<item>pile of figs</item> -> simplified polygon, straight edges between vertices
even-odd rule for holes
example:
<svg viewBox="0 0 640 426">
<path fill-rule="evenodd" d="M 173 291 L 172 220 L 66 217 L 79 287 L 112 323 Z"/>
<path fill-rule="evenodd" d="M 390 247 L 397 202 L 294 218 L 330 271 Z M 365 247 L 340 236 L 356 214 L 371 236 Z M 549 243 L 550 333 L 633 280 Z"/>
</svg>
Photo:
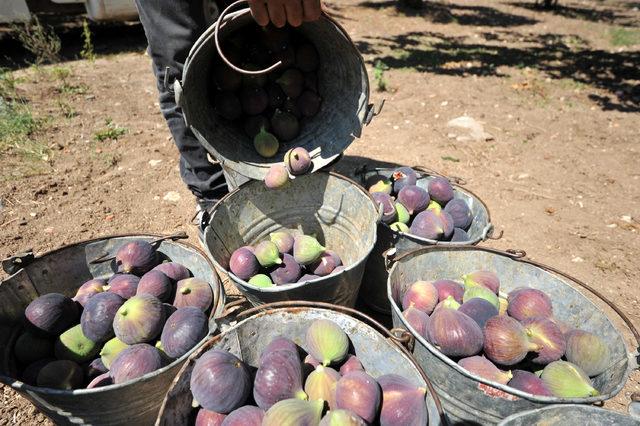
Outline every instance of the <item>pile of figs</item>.
<svg viewBox="0 0 640 426">
<path fill-rule="evenodd" d="M 479 270 L 462 276 L 462 282 L 446 279 L 432 281 L 416 281 L 409 286 L 398 302 L 402 307 L 404 317 L 413 330 L 467 371 L 488 380 L 536 395 L 572 398 L 595 396 L 599 394 L 591 379 L 605 371 L 611 363 L 610 352 L 606 342 L 597 334 L 575 328 L 554 317 L 551 297 L 539 289 L 519 286 L 505 295 L 500 290 L 500 280 L 493 271 Z"/>
<path fill-rule="evenodd" d="M 374 199 L 382 207 L 382 221 L 390 226 L 393 231 L 406 233 L 430 240 L 441 240 L 455 242 L 462 242 L 469 241 L 468 231 L 473 221 L 473 213 L 464 199 L 454 197 L 454 189 L 448 180 L 443 177 L 434 177 L 429 181 L 427 190 L 415 184 L 420 177 L 411 167 L 401 167 L 393 171 L 390 179 L 376 175 L 370 178 L 367 183 L 368 189 Z"/>
<path fill-rule="evenodd" d="M 320 65 L 319 55 L 314 45 L 300 33 L 288 27 L 278 29 L 272 26 L 262 27 L 255 24 L 249 24 L 230 34 L 222 44 L 222 50 L 231 63 L 245 70 L 256 71 L 264 69 L 278 62 L 282 62 L 276 69 L 266 74 L 246 74 L 235 71 L 220 59 L 212 65 L 211 73 L 212 83 L 211 97 L 215 113 L 226 120 L 233 123 L 251 139 L 258 154 L 266 158 L 274 157 L 280 149 L 281 144 L 292 141 L 300 134 L 300 130 L 307 120 L 315 116 L 320 109 L 322 101 L 318 91 L 318 69 Z"/>
<path fill-rule="evenodd" d="M 321 245 L 314 236 L 297 233 L 284 229 L 269 234 L 269 238 L 253 246 L 244 246 L 237 249 L 232 253 L 229 262 L 229 268 L 232 273 L 242 280 L 246 281 L 252 286 L 264 288 L 294 283 L 300 283 L 317 279 L 340 272 L 344 269 L 341 258 L 335 251 L 327 249 Z"/>
<path fill-rule="evenodd" d="M 44 294 L 31 302 L 24 311 L 24 329 L 15 342 L 13 351 L 21 380 L 29 385 L 66 390 L 84 388 L 92 388 L 127 382 L 165 366 L 185 354 L 208 334 L 208 314 L 214 304 L 214 294 L 209 284 L 203 280 L 193 277 L 190 271 L 180 263 L 170 261 L 159 263 L 160 258 L 154 246 L 144 240 L 135 240 L 120 247 L 115 256 L 117 272 L 108 279 L 95 278 L 81 284 L 73 298 L 57 293 Z"/>
<path fill-rule="evenodd" d="M 366 372 L 357 356 L 349 353 L 350 344 L 349 337 L 336 323 L 326 319 L 318 319 L 310 324 L 305 335 L 306 352 L 287 337 L 279 336 L 273 339 L 262 352 L 256 369 L 229 352 L 221 349 L 212 349 L 202 354 L 196 361 L 190 377 L 190 387 L 194 401 L 193 406 L 200 407 L 195 418 L 195 426 L 233 425 L 244 426 L 281 426 L 285 425 L 326 426 L 357 426 L 371 424 L 386 426 L 424 426 L 429 422 L 425 398 L 426 389 L 417 387 L 404 377 L 394 374 L 388 374 L 375 378 Z"/>
</svg>

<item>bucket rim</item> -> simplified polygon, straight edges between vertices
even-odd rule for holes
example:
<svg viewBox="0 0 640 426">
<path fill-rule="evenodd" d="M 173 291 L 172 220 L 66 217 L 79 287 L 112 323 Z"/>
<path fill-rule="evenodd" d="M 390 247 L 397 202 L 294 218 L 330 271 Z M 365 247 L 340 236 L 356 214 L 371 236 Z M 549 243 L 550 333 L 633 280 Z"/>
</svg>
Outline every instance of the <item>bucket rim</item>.
<svg viewBox="0 0 640 426">
<path fill-rule="evenodd" d="M 434 172 L 433 173 L 421 170 L 416 166 L 406 166 L 413 169 L 419 175 L 419 179 L 427 177 L 445 177 L 456 190 L 472 198 L 487 212 L 487 223 L 482 230 L 481 235 L 469 240 L 456 242 L 428 239 L 408 233 L 393 230 L 388 223 L 380 222 L 380 225 L 384 226 L 388 231 L 398 238 L 406 238 L 412 241 L 429 245 L 450 247 L 455 246 L 474 245 L 491 238 L 494 230 L 494 226 L 491 220 L 491 213 L 487 204 L 474 192 L 447 176 Z M 356 174 L 361 176 L 362 181 L 373 174 L 381 171 L 385 172 L 389 171 L 393 171 L 397 168 L 387 167 L 368 168 L 365 164 L 363 168 L 356 170 Z"/>
<path fill-rule="evenodd" d="M 114 391 L 118 389 L 150 380 L 177 366 L 185 360 L 218 330 L 218 326 L 213 330 L 209 330 L 206 336 L 202 339 L 189 351 L 169 364 L 135 379 L 123 383 L 110 385 L 89 389 L 81 389 L 63 390 L 29 385 L 16 378 L 8 376 L 0 370 L 0 382 L 19 392 L 26 392 L 37 395 L 69 396 L 90 395 L 108 391 Z M 182 241 L 169 241 L 175 244 L 182 245 L 194 251 L 204 259 L 210 268 L 216 280 L 215 284 L 221 291 L 216 305 L 211 311 L 208 319 L 214 321 L 222 314 L 226 301 L 226 293 L 221 280 L 211 260 L 200 248 L 188 242 Z M 36 255 L 34 261 L 72 247 L 80 245 L 86 245 L 97 242 L 112 239 L 133 237 L 156 238 L 163 237 L 163 234 L 141 233 L 125 233 L 89 239 L 63 245 L 52 250 Z M 23 327 L 15 327 L 9 342 L 13 342 Z M 20 272 L 23 267 L 7 278 L 9 278 Z"/>
<path fill-rule="evenodd" d="M 632 355 L 628 351 L 624 338 L 605 312 L 601 312 L 609 323 L 622 342 L 625 349 L 626 356 L 624 360 L 626 364 L 622 379 L 611 392 L 596 396 L 577 398 L 566 398 L 551 396 L 541 396 L 521 391 L 512 387 L 488 380 L 473 374 L 461 367 L 449 357 L 437 349 L 423 337 L 407 322 L 393 297 L 391 280 L 400 262 L 422 255 L 427 255 L 434 252 L 443 251 L 480 251 L 507 258 L 515 262 L 528 263 L 520 259 L 524 257 L 521 252 L 515 254 L 494 249 L 478 246 L 464 245 L 466 246 L 426 246 L 407 252 L 395 261 L 389 272 L 387 283 L 387 297 L 390 303 L 392 315 L 398 318 L 405 328 L 409 330 L 416 340 L 434 355 L 449 366 L 468 378 L 501 390 L 502 391 L 537 403 L 570 404 L 586 404 L 604 401 L 612 398 L 620 392 L 628 380 L 633 367 L 630 362 Z M 600 310 L 593 302 L 566 281 L 568 278 L 535 265 L 530 265 L 552 275 L 576 291 L 584 299 L 591 304 L 594 310 Z"/>
<path fill-rule="evenodd" d="M 254 286 L 246 281 L 242 280 L 233 273 L 218 262 L 210 252 L 205 241 L 203 243 L 210 258 L 216 266 L 226 273 L 230 277 L 233 282 L 258 293 L 278 293 L 297 289 L 312 284 L 317 284 L 321 281 L 330 277 L 336 277 L 357 267 L 368 257 L 374 248 L 377 237 L 377 222 L 372 229 L 374 242 L 364 255 L 355 262 L 347 266 L 337 274 L 331 274 L 299 283 L 292 283 L 263 288 Z M 313 174 L 302 175 L 309 177 L 316 175 L 325 174 L 335 178 L 340 179 L 352 184 L 357 190 L 366 195 L 371 202 L 375 211 L 378 213 L 378 222 L 381 215 L 381 210 L 377 208 L 375 201 L 369 192 L 365 190 L 362 186 L 352 179 L 348 177 L 332 171 L 319 170 Z M 213 206 L 209 212 L 211 217 L 228 199 L 250 185 L 262 184 L 262 181 L 252 180 L 244 184 L 230 192 L 223 197 Z M 211 227 L 210 222 L 205 229 Z"/>
<path fill-rule="evenodd" d="M 569 403 L 567 404 L 551 404 L 551 405 L 535 409 L 518 412 L 510 415 L 499 422 L 497 426 L 508 426 L 511 421 L 521 418 L 525 418 L 533 413 L 537 413 L 560 409 L 573 408 L 588 411 L 592 414 L 601 414 L 602 412 L 613 413 L 617 416 L 628 418 L 640 424 L 640 422 L 632 417 L 619 412 L 590 405 Z"/>
<path fill-rule="evenodd" d="M 393 340 L 393 334 L 375 320 L 353 308 L 324 302 L 314 302 L 300 300 L 296 301 L 280 301 L 250 308 L 239 313 L 237 317 L 244 316 L 246 312 L 249 316 L 241 320 L 218 335 L 212 336 L 194 352 L 188 358 L 174 378 L 161 404 L 155 424 L 159 425 L 164 415 L 169 394 L 177 384 L 180 379 L 185 373 L 190 364 L 198 358 L 205 352 L 212 349 L 212 345 L 216 343 L 226 335 L 252 321 L 258 320 L 262 317 L 277 314 L 281 312 L 295 314 L 305 311 L 313 311 L 328 312 L 349 317 L 363 324 L 382 337 L 386 344 L 395 348 L 411 363 L 421 379 L 425 382 L 428 392 L 425 396 L 425 401 L 430 397 L 434 402 L 439 416 L 443 425 L 448 425 L 446 414 L 436 390 L 421 365 L 407 348 Z M 384 337 L 383 329 L 388 336 Z"/>
</svg>

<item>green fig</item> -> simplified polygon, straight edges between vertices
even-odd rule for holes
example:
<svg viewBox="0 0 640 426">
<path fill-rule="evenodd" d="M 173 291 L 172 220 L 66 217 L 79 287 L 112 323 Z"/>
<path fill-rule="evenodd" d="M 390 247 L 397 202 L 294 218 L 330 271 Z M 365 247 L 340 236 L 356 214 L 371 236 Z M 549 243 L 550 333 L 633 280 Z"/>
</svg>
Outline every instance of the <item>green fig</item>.
<svg viewBox="0 0 640 426">
<path fill-rule="evenodd" d="M 405 224 L 405 225 L 409 223 L 410 219 L 410 214 L 406 207 L 400 203 L 396 202 L 395 205 L 396 213 L 398 221 L 399 222 Z"/>
<path fill-rule="evenodd" d="M 302 265 L 307 265 L 313 263 L 321 256 L 325 249 L 314 237 L 305 235 L 295 236 L 293 250 L 293 256 L 296 262 Z"/>
<path fill-rule="evenodd" d="M 262 426 L 284 426 L 319 425 L 324 405 L 323 400 L 306 401 L 295 398 L 279 401 L 268 409 L 263 419 Z"/>
<path fill-rule="evenodd" d="M 250 284 L 256 287 L 265 288 L 275 286 L 270 278 L 270 277 L 264 274 L 258 274 L 254 276 L 247 282 Z"/>
<path fill-rule="evenodd" d="M 277 138 L 272 134 L 265 130 L 264 126 L 257 135 L 253 138 L 254 146 L 259 155 L 263 157 L 268 158 L 275 156 L 278 151 L 279 147 L 279 143 Z"/>
<path fill-rule="evenodd" d="M 494 306 L 498 311 L 500 308 L 500 303 L 497 295 L 487 288 L 478 286 L 479 287 L 467 287 L 463 296 L 463 303 L 473 298 L 481 298 L 486 300 Z"/>
<path fill-rule="evenodd" d="M 584 370 L 586 374 L 592 377 L 603 373 L 608 367 L 610 363 L 610 353 L 609 348 L 603 340 L 595 334 L 580 330 L 572 330 L 566 336 L 566 359 Z"/>
<path fill-rule="evenodd" d="M 130 346 L 121 341 L 116 337 L 106 342 L 100 352 L 100 356 L 102 361 L 106 368 L 109 368 L 111 363 L 116 357 L 120 352 L 129 347 Z"/>
<path fill-rule="evenodd" d="M 369 193 L 382 192 L 387 194 L 391 194 L 392 190 L 392 182 L 387 179 L 381 179 L 370 187 L 369 189 Z"/>
<path fill-rule="evenodd" d="M 437 304 L 436 309 L 440 307 L 448 308 L 457 310 L 462 305 L 456 301 L 453 297 L 453 296 L 449 295 L 449 296 Z"/>
<path fill-rule="evenodd" d="M 432 210 L 437 213 L 441 211 L 442 209 L 441 205 L 435 201 L 431 200 L 429 204 L 428 205 L 427 210 Z"/>
<path fill-rule="evenodd" d="M 277 265 L 282 263 L 277 245 L 271 241 L 262 241 L 255 247 L 254 254 L 262 267 L 267 268 Z"/>
<path fill-rule="evenodd" d="M 308 376 L 305 383 L 304 390 L 310 400 L 326 400 L 330 408 L 335 407 L 335 386 L 341 376 L 336 370 L 319 364 Z"/>
<path fill-rule="evenodd" d="M 599 392 L 593 386 L 591 381 L 585 372 L 579 367 L 569 362 L 563 361 L 554 361 L 546 366 L 541 374 L 541 378 L 545 384 L 555 396 L 563 398 L 579 398 L 599 395 Z"/>
<path fill-rule="evenodd" d="M 55 344 L 55 354 L 58 359 L 64 359 L 74 361 L 80 363 L 91 360 L 97 354 L 100 349 L 98 344 L 90 340 L 84 335 L 80 323 L 60 335 Z"/>
<path fill-rule="evenodd" d="M 354 413 L 350 410 L 342 409 L 335 409 L 328 412 L 322 419 L 319 426 L 365 426 L 366 424 L 358 415 Z"/>
<path fill-rule="evenodd" d="M 330 320 L 322 319 L 318 319 L 313 322 L 307 330 L 306 336 L 307 350 L 310 355 L 321 362 L 325 366 L 340 362 L 348 356 L 349 340 L 345 332 L 336 324 Z"/>
<path fill-rule="evenodd" d="M 409 227 L 404 223 L 400 222 L 396 222 L 392 224 L 391 223 L 390 227 L 393 231 L 405 233 L 409 232 Z"/>
</svg>

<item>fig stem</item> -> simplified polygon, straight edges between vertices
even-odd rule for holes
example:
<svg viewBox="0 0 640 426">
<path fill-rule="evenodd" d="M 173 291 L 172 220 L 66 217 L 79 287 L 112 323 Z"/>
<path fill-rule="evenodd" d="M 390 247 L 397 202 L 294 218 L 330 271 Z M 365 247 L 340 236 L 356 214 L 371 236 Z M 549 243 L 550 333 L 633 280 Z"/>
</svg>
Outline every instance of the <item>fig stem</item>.
<svg viewBox="0 0 640 426">
<path fill-rule="evenodd" d="M 184 295 L 189 294 L 191 292 L 190 288 L 186 287 L 184 287 L 180 289 L 180 293 Z"/>
<path fill-rule="evenodd" d="M 308 400 L 308 395 L 302 390 L 300 390 L 296 392 L 295 397 L 298 399 L 304 400 Z"/>
</svg>

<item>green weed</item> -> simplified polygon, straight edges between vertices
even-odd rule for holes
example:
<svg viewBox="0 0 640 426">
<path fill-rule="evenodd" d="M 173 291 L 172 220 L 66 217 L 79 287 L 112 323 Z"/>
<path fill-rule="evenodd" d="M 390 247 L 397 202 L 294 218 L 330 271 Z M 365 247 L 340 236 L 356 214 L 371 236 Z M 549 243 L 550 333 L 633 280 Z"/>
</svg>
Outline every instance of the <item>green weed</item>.
<svg viewBox="0 0 640 426">
<path fill-rule="evenodd" d="M 94 47 L 92 41 L 92 34 L 88 24 L 87 20 L 84 20 L 83 25 L 83 30 L 82 34 L 83 42 L 83 47 L 80 53 L 81 58 L 91 61 L 93 61 L 96 59 L 96 55 L 94 51 Z"/>
<path fill-rule="evenodd" d="M 377 60 L 374 66 L 374 79 L 376 83 L 376 89 L 382 92 L 386 91 L 388 87 L 388 83 L 385 75 L 385 71 L 389 69 L 381 60 Z"/>
<path fill-rule="evenodd" d="M 57 63 L 60 59 L 59 54 L 61 47 L 61 43 L 60 39 L 51 27 L 46 27 L 42 25 L 37 17 L 34 17 L 32 21 L 25 24 L 18 25 L 14 24 L 11 28 L 17 39 L 22 43 L 23 47 L 34 55 L 36 64 L 49 63 Z"/>
<path fill-rule="evenodd" d="M 122 136 L 128 132 L 128 128 L 118 126 L 117 124 L 113 123 L 112 119 L 108 118 L 105 121 L 105 125 L 106 127 L 94 133 L 94 139 L 97 141 L 114 140 L 118 140 Z"/>
<path fill-rule="evenodd" d="M 640 44 L 640 30 L 628 28 L 617 27 L 610 30 L 610 38 L 612 46 L 631 46 Z"/>
</svg>

